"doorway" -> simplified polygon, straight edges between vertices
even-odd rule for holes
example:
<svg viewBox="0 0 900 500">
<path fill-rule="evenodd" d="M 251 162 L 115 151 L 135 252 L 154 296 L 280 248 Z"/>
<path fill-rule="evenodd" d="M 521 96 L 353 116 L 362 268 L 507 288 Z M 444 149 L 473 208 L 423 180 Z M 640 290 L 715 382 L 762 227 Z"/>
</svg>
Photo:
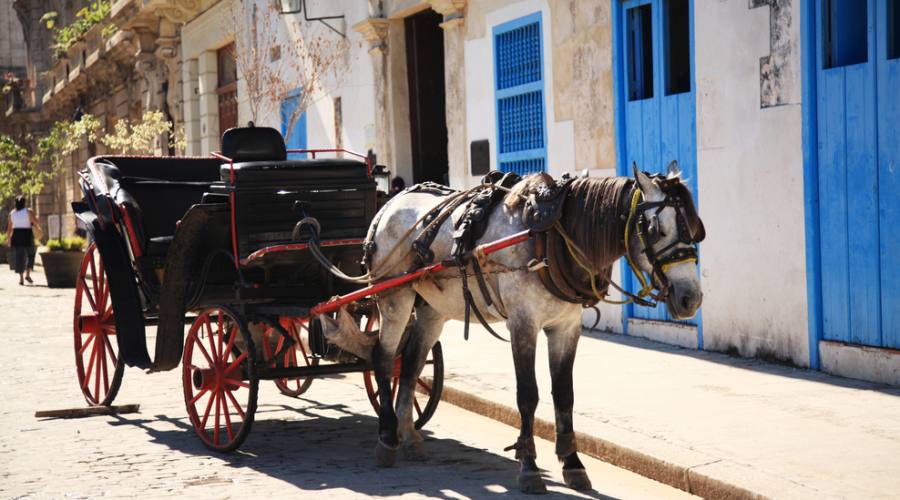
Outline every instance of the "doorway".
<svg viewBox="0 0 900 500">
<path fill-rule="evenodd" d="M 448 141 L 445 100 L 443 31 L 440 25 L 443 20 L 441 15 L 431 10 L 427 10 L 404 19 L 405 27 L 411 139 L 411 152 L 413 167 L 413 183 L 429 181 L 445 184 L 449 184 L 447 147 Z"/>
</svg>

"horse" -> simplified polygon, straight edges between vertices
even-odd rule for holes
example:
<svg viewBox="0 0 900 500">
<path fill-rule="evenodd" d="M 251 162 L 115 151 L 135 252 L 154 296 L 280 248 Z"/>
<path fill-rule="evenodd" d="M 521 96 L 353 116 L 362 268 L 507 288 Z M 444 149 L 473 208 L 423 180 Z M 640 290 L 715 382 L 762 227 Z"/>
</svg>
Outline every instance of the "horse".
<svg viewBox="0 0 900 500">
<path fill-rule="evenodd" d="M 644 287 L 641 296 L 646 297 L 654 287 L 674 319 L 692 318 L 702 303 L 694 246 L 706 235 L 676 164 L 671 163 L 666 177 L 649 175 L 633 168 L 634 177 L 581 177 L 566 185 L 565 201 L 555 230 L 569 238 L 570 259 L 580 259 L 596 274 L 587 289 L 606 291 L 613 263 L 625 254 Z M 474 305 L 488 323 L 504 321 L 510 335 L 517 387 L 517 404 L 521 419 L 520 434 L 513 448 L 520 467 L 517 480 L 521 492 L 542 493 L 547 490 L 537 467 L 533 433 L 533 420 L 539 396 L 534 370 L 536 341 L 542 329 L 547 337 L 556 428 L 556 449 L 566 486 L 578 490 L 591 489 L 591 482 L 578 455 L 573 425 L 573 364 L 581 330 L 584 304 L 566 300 L 550 292 L 534 270 L 536 250 L 533 239 L 492 254 L 484 276 L 496 305 L 492 307 L 481 292 L 471 293 Z M 371 358 L 377 382 L 380 405 L 376 461 L 379 466 L 393 466 L 399 451 L 411 459 L 425 460 L 422 438 L 414 427 L 413 400 L 415 382 L 447 319 L 464 320 L 468 313 L 460 276 L 450 271 L 415 282 L 410 286 L 381 293 L 376 299 L 381 325 L 378 339 L 372 349 Z M 377 250 L 370 257 L 369 270 L 380 268 L 382 275 L 399 275 L 417 265 L 411 251 L 401 255 L 381 249 L 409 248 L 415 228 L 420 227 L 428 211 L 445 201 L 449 193 L 411 190 L 396 195 L 378 212 L 367 239 Z M 486 230 L 477 242 L 491 242 L 526 229 L 521 205 L 528 194 L 553 181 L 546 173 L 526 177 L 508 191 L 488 216 Z M 460 204 L 442 224 L 430 248 L 439 259 L 450 254 L 455 223 L 466 208 Z M 403 354 L 396 408 L 392 407 L 391 376 L 396 355 Z"/>
</svg>

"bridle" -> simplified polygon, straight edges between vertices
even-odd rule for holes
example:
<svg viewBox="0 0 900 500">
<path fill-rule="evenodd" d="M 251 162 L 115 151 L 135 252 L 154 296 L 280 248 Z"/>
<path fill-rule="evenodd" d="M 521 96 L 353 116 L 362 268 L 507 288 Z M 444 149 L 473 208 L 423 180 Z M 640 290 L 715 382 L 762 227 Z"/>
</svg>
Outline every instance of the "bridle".
<svg viewBox="0 0 900 500">
<path fill-rule="evenodd" d="M 641 283 L 642 288 L 636 295 L 628 294 L 631 300 L 638 298 L 646 302 L 645 297 L 649 297 L 657 303 L 665 301 L 669 293 L 670 283 L 665 273 L 672 266 L 688 262 L 697 262 L 697 246 L 705 237 L 705 230 L 701 221 L 695 211 L 689 192 L 681 183 L 679 178 L 668 179 L 658 175 L 650 177 L 665 195 L 662 201 L 643 201 L 644 196 L 638 184 L 631 198 L 630 208 L 625 230 L 625 241 L 626 257 L 632 271 Z M 667 245 L 659 249 L 654 248 L 663 236 L 659 227 L 659 213 L 667 207 L 673 207 L 676 215 L 677 238 Z M 639 238 L 645 254 L 652 268 L 648 278 L 645 274 L 633 261 L 629 247 L 631 231 Z M 647 211 L 652 211 L 651 215 L 647 216 Z M 659 293 L 653 294 L 655 288 Z"/>
</svg>

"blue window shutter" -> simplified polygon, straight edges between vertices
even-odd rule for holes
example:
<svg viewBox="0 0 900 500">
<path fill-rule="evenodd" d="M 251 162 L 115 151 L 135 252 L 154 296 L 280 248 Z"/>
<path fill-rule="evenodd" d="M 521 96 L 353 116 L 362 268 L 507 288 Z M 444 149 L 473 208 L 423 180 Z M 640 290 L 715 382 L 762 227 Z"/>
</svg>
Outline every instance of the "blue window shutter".
<svg viewBox="0 0 900 500">
<path fill-rule="evenodd" d="M 540 12 L 496 26 L 493 30 L 494 44 L 496 115 L 497 122 L 498 164 L 500 171 L 524 174 L 546 171 L 546 139 L 541 24 Z"/>
<path fill-rule="evenodd" d="M 296 119 L 291 128 L 291 132 L 288 138 L 288 129 L 290 118 L 294 111 L 300 104 L 300 89 L 296 89 L 289 94 L 287 98 L 282 101 L 280 106 L 281 116 L 281 131 L 283 136 L 287 137 L 286 142 L 287 149 L 307 149 L 306 113 L 304 112 Z M 306 153 L 294 153 L 288 157 L 294 159 L 307 157 Z"/>
</svg>

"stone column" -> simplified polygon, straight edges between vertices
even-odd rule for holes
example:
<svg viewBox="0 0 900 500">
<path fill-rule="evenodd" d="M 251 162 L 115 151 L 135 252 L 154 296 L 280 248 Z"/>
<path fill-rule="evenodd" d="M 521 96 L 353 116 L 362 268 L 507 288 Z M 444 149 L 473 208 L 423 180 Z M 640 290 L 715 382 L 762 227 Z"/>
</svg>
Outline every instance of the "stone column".
<svg viewBox="0 0 900 500">
<path fill-rule="evenodd" d="M 183 62 L 182 66 L 183 100 L 184 126 L 186 142 L 186 154 L 190 156 L 198 156 L 202 155 L 201 143 L 201 131 L 199 93 L 198 59 L 190 59 Z"/>
<path fill-rule="evenodd" d="M 388 79 L 387 70 L 387 46 L 386 41 L 390 22 L 387 18 L 373 17 L 360 22 L 353 26 L 354 30 L 360 33 L 369 44 L 369 52 L 372 59 L 375 84 L 375 113 L 376 143 L 375 150 L 379 157 L 378 161 L 382 164 L 391 165 L 393 160 L 388 135 L 389 126 L 387 96 Z"/>
<path fill-rule="evenodd" d="M 198 61 L 198 76 L 200 135 L 200 154 L 204 156 L 219 149 L 219 133 L 218 98 L 216 91 L 218 81 L 217 68 L 217 56 L 216 51 L 205 51 L 200 54 Z"/>
<path fill-rule="evenodd" d="M 444 49 L 446 120 L 448 135 L 448 156 L 450 185 L 458 188 L 467 187 L 473 183 L 468 165 L 468 154 L 466 122 L 465 41 L 464 16 L 467 0 L 429 0 L 432 8 L 444 16 L 444 22 L 440 25 L 444 30 Z"/>
</svg>

